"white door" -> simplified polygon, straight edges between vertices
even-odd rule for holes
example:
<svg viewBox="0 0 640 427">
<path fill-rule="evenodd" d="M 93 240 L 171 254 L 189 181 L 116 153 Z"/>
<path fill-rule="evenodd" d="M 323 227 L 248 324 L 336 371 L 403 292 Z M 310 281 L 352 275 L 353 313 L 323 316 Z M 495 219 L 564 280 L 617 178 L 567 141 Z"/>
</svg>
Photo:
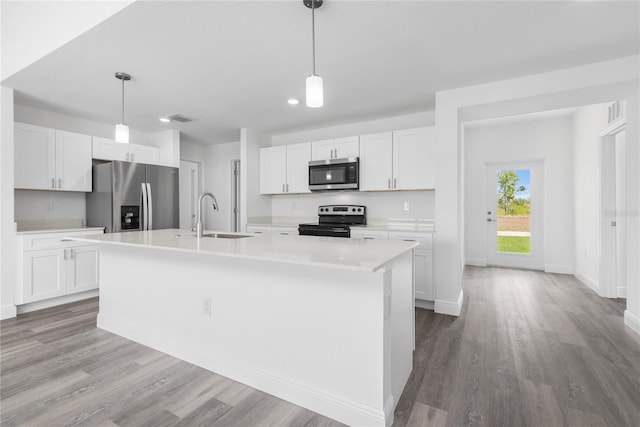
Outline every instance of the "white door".
<svg viewBox="0 0 640 427">
<path fill-rule="evenodd" d="M 197 202 L 200 190 L 199 179 L 199 166 L 196 162 L 181 160 L 180 165 L 179 190 L 180 228 L 185 230 L 194 229 L 196 224 L 197 206 Z"/>
<path fill-rule="evenodd" d="M 92 191 L 92 140 L 91 136 L 56 130 L 55 132 L 56 148 L 56 178 L 57 176 L 56 188 L 61 190 L 74 191 L 83 191 L 88 192 Z"/>
<path fill-rule="evenodd" d="M 54 189 L 57 183 L 55 181 L 55 131 L 52 129 L 21 123 L 15 123 L 15 152 L 14 156 L 15 162 L 14 182 L 15 188 L 30 189 Z"/>
<path fill-rule="evenodd" d="M 287 168 L 287 174 L 286 193 L 310 193 L 309 186 L 309 168 L 308 164 L 311 159 L 311 143 L 307 142 L 308 143 L 303 143 L 288 145 L 286 146 Z"/>
<path fill-rule="evenodd" d="M 69 294 L 96 289 L 99 287 L 99 246 L 82 246 L 73 248 L 66 250 L 68 255 L 67 266 L 67 294 Z"/>
<path fill-rule="evenodd" d="M 354 136 L 352 137 L 347 137 L 339 138 L 335 139 L 334 144 L 334 158 L 344 158 L 359 157 L 360 153 L 359 144 L 359 136 Z"/>
<path fill-rule="evenodd" d="M 398 190 L 428 189 L 435 188 L 434 160 L 432 143 L 433 139 L 434 127 L 425 128 L 411 129 L 393 132 L 393 179 L 392 188 Z"/>
<path fill-rule="evenodd" d="M 486 212 L 487 230 L 487 265 L 544 270 L 543 201 L 543 161 L 511 163 L 487 164 L 487 208 Z"/>
<path fill-rule="evenodd" d="M 286 146 L 266 147 L 260 150 L 260 194 L 280 194 L 285 193 L 286 175 L 287 169 Z"/>
<path fill-rule="evenodd" d="M 360 190 L 365 191 L 391 190 L 392 178 L 392 157 L 393 151 L 392 147 L 393 141 L 391 132 L 387 132 L 378 134 L 362 135 L 360 139 Z"/>
</svg>

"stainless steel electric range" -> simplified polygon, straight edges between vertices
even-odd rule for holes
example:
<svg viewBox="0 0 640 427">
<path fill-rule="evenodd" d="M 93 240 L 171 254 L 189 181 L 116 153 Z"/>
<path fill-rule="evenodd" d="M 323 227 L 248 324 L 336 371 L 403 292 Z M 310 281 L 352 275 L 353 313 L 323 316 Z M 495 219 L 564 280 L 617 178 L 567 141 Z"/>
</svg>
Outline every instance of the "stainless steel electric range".
<svg viewBox="0 0 640 427">
<path fill-rule="evenodd" d="M 350 237 L 350 225 L 366 225 L 366 207 L 358 205 L 326 205 L 318 207 L 318 215 L 319 219 L 317 223 L 299 224 L 298 230 L 300 235 L 326 236 L 333 237 Z"/>
</svg>

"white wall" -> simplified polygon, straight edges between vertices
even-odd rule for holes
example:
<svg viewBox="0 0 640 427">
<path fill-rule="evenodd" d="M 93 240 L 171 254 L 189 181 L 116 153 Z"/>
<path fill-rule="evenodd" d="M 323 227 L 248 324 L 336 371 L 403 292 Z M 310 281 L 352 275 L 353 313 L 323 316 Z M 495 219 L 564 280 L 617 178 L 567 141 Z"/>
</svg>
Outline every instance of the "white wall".
<svg viewBox="0 0 640 427">
<path fill-rule="evenodd" d="M 569 272 L 573 272 L 574 241 L 573 222 L 573 136 L 572 121 L 570 115 L 554 119 L 529 120 L 507 124 L 465 128 L 465 203 L 466 207 L 465 228 L 465 258 L 482 259 L 486 257 L 487 246 L 486 215 L 488 192 L 494 189 L 487 189 L 487 162 L 521 162 L 537 160 L 544 160 L 544 258 L 545 270 Z"/>
<path fill-rule="evenodd" d="M 410 219 L 433 219 L 435 209 L 434 205 L 435 197 L 434 191 L 401 191 L 397 192 L 335 192 L 272 196 L 272 216 L 304 217 L 317 218 L 317 206 L 329 204 L 348 204 L 363 205 L 367 207 L 367 218 L 372 219 L 387 219 L 391 218 Z M 409 202 L 409 211 L 404 211 L 404 202 Z"/>
<path fill-rule="evenodd" d="M 2 86 L 0 90 L 0 214 L 0 319 L 15 317 L 16 313 L 14 302 L 14 284 L 16 279 L 17 251 L 14 221 L 14 130 L 13 121 L 14 109 L 13 90 Z"/>
<path fill-rule="evenodd" d="M 219 211 L 215 212 L 209 206 L 205 207 L 205 225 L 206 229 L 223 231 L 232 231 L 232 213 L 231 209 L 232 191 L 232 160 L 240 160 L 240 142 L 232 142 L 230 143 L 218 144 L 209 146 L 204 149 L 206 169 L 205 167 L 203 191 L 208 191 L 213 193 L 217 200 L 219 207 Z"/>
<path fill-rule="evenodd" d="M 608 109 L 608 104 L 597 104 L 579 108 L 573 116 L 574 146 L 574 176 L 575 188 L 574 192 L 575 208 L 575 253 L 574 257 L 575 267 L 575 275 L 581 280 L 597 291 L 599 280 L 600 242 L 599 234 L 600 224 L 600 174 L 600 131 L 607 127 Z"/>
<path fill-rule="evenodd" d="M 33 63 L 116 13 L 134 1 L 99 1 L 83 2 L 71 1 L 67 2 L 29 1 L 2 1 L 0 4 L 2 49 L 1 56 L 2 67 L 0 74 L 2 80 Z"/>
<path fill-rule="evenodd" d="M 15 221 L 18 222 L 28 220 L 79 220 L 86 221 L 86 197 L 84 192 L 47 191 L 25 190 L 15 190 Z"/>
</svg>

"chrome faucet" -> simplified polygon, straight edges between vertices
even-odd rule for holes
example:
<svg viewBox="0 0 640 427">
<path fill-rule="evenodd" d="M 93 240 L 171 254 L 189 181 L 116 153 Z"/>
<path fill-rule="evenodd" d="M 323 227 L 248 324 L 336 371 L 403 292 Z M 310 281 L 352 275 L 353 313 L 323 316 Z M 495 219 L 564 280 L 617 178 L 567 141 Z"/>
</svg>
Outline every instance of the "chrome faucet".
<svg viewBox="0 0 640 427">
<path fill-rule="evenodd" d="M 203 199 L 207 196 L 211 197 L 214 211 L 218 211 L 219 210 L 216 198 L 212 193 L 208 192 L 204 192 L 199 196 L 198 201 L 197 219 L 196 228 L 196 234 L 198 238 L 203 237 L 202 209 L 202 205 Z"/>
</svg>

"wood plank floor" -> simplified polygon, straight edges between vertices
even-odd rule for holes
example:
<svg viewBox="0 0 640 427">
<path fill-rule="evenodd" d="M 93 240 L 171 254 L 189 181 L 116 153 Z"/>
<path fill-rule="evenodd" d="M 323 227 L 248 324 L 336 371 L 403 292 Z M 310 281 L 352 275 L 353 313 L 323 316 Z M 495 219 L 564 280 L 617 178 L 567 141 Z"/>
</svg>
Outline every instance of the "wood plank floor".
<svg viewBox="0 0 640 427">
<path fill-rule="evenodd" d="M 460 318 L 436 314 L 427 310 L 416 309 L 416 348 L 413 371 L 396 410 L 394 426 L 451 426 L 474 425 L 497 426 L 638 426 L 640 418 L 640 339 L 623 325 L 624 300 L 607 300 L 599 297 L 571 276 L 505 269 L 467 268 L 464 275 L 465 304 Z M 340 423 L 236 382 L 96 328 L 97 298 L 22 315 L 1 322 L 0 425 L 5 426 L 280 426 L 336 426 Z"/>
</svg>

